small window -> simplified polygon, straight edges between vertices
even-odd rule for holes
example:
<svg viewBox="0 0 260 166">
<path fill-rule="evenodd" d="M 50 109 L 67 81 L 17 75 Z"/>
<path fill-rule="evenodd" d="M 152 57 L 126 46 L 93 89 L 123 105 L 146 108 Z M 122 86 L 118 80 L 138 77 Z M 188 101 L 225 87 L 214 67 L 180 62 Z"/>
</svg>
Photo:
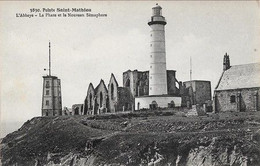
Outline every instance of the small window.
<svg viewBox="0 0 260 166">
<path fill-rule="evenodd" d="M 152 37 L 152 33 L 150 36 Z"/>
<path fill-rule="evenodd" d="M 49 100 L 46 100 L 46 106 L 49 106 Z"/>
<path fill-rule="evenodd" d="M 49 95 L 49 90 L 46 90 L 46 95 Z"/>
<path fill-rule="evenodd" d="M 50 82 L 48 81 L 46 81 L 46 88 L 49 88 L 50 86 Z"/>
<path fill-rule="evenodd" d="M 149 56 L 152 58 L 152 55 Z"/>
<path fill-rule="evenodd" d="M 152 47 L 152 44 L 150 44 L 150 47 Z"/>
<path fill-rule="evenodd" d="M 152 68 L 152 66 L 149 67 Z"/>
<path fill-rule="evenodd" d="M 233 96 L 230 96 L 230 103 L 235 103 L 236 102 L 236 98 L 235 95 L 231 95 Z"/>
</svg>

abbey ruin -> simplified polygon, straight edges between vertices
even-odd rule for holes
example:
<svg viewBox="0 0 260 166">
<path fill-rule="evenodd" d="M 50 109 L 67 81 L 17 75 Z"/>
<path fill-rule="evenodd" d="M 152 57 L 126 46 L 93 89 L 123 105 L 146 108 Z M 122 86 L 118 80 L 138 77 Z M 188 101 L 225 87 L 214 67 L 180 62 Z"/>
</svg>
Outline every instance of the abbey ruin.
<svg viewBox="0 0 260 166">
<path fill-rule="evenodd" d="M 229 55 L 224 55 L 223 66 L 223 72 L 215 89 L 212 101 L 211 82 L 206 80 L 191 80 L 182 82 L 177 79 L 177 74 L 176 70 L 170 70 L 166 69 L 165 32 L 164 28 L 167 23 L 162 13 L 162 8 L 157 4 L 152 10 L 152 15 L 148 23 L 151 29 L 150 36 L 150 53 L 147 59 L 150 63 L 149 70 L 144 71 L 134 70 L 128 70 L 122 73 L 123 81 L 123 85 L 119 85 L 113 73 L 111 73 L 110 79 L 107 85 L 102 78 L 96 87 L 90 82 L 83 104 L 77 104 L 73 105 L 71 110 L 65 107 L 62 111 L 61 103 L 60 80 L 56 81 L 57 77 L 51 76 L 44 76 L 44 82 L 42 108 L 42 116 L 71 115 L 92 115 L 145 110 L 168 109 L 182 108 L 193 109 L 203 109 L 204 112 L 241 111 L 259 111 L 259 106 L 260 98 L 258 97 L 260 88 L 260 81 L 257 76 L 260 71 L 260 64 L 251 64 L 230 66 L 230 62 Z"/>
</svg>

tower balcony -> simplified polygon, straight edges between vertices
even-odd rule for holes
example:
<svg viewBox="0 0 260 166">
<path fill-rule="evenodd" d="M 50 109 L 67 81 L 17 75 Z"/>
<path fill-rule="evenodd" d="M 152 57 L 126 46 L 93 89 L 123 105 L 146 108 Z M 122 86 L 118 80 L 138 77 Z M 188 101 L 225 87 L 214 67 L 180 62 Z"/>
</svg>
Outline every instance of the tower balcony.
<svg viewBox="0 0 260 166">
<path fill-rule="evenodd" d="M 155 24 L 159 24 L 166 25 L 167 24 L 166 19 L 162 16 L 152 16 L 151 19 L 152 20 L 148 20 L 148 24 L 149 26 Z"/>
</svg>

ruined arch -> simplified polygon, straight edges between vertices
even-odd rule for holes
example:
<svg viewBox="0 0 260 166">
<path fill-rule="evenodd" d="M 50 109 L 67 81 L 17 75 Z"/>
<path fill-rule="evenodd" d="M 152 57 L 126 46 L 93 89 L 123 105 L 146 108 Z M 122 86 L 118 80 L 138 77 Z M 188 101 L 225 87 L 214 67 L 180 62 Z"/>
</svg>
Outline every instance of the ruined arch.
<svg viewBox="0 0 260 166">
<path fill-rule="evenodd" d="M 109 101 L 108 95 L 106 98 L 106 104 L 107 112 L 110 112 Z"/>
<path fill-rule="evenodd" d="M 111 87 L 111 98 L 113 101 L 114 97 L 114 84 L 112 82 Z"/>
<path fill-rule="evenodd" d="M 125 111 L 129 110 L 129 105 L 131 105 L 127 102 L 126 101 L 124 105 Z"/>
<path fill-rule="evenodd" d="M 130 79 L 127 79 L 126 83 L 126 87 L 130 87 Z"/>
<path fill-rule="evenodd" d="M 93 105 L 92 101 L 93 99 L 92 94 L 91 92 L 89 98 L 90 107 L 89 107 L 91 111 L 93 109 Z"/>
<path fill-rule="evenodd" d="M 95 103 L 94 110 L 94 115 L 98 114 L 97 113 L 98 108 L 99 106 L 97 101 L 97 97 L 94 98 L 95 102 L 93 103 Z"/>
<path fill-rule="evenodd" d="M 74 115 L 79 115 L 79 107 L 77 107 L 76 106 Z"/>
</svg>

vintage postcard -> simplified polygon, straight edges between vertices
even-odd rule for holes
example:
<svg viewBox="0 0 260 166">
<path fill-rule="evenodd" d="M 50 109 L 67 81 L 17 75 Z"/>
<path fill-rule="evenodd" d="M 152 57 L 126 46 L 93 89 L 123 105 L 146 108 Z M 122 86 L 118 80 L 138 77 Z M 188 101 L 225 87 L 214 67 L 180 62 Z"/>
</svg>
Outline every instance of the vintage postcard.
<svg viewBox="0 0 260 166">
<path fill-rule="evenodd" d="M 97 165 L 138 165 L 161 166 L 165 165 L 188 166 L 235 166 L 256 166 L 260 164 L 260 60 L 259 56 L 260 32 L 260 1 L 115 1 L 1 1 L 0 6 L 0 65 L 1 105 L 0 109 L 1 135 L 0 151 L 1 165 L 43 166 L 68 165 L 72 166 Z"/>
</svg>

